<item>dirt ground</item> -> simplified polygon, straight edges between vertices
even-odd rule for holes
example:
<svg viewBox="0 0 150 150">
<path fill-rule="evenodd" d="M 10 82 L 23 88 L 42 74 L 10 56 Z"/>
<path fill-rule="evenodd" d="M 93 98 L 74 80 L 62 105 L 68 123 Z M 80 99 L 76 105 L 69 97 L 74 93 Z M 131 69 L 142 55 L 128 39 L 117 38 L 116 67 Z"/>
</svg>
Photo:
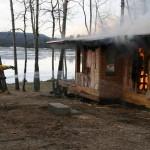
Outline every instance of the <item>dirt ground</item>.
<svg viewBox="0 0 150 150">
<path fill-rule="evenodd" d="M 150 149 L 150 111 L 136 108 L 134 107 L 122 106 L 117 104 L 111 105 L 101 105 L 94 103 L 87 103 L 74 98 L 69 99 L 67 98 L 65 99 L 57 98 L 49 94 L 50 88 L 50 82 L 41 82 L 41 92 L 33 92 L 33 85 L 28 83 L 26 87 L 27 92 L 17 91 L 14 90 L 14 85 L 8 85 L 9 92 L 4 93 L 0 93 L 0 150 L 69 150 L 137 150 L 146 150 Z M 63 115 L 61 116 L 52 114 L 47 108 L 47 104 L 51 102 L 60 102 L 71 107 L 72 108 L 80 111 L 80 114 L 72 115 L 71 116 Z"/>
</svg>

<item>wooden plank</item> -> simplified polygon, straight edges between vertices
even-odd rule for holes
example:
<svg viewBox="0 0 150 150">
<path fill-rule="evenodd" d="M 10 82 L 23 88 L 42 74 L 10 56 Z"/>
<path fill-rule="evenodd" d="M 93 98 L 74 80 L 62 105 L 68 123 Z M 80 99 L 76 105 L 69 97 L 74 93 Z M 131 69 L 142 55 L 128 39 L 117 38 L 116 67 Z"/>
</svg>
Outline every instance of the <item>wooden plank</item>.
<svg viewBox="0 0 150 150">
<path fill-rule="evenodd" d="M 75 58 L 76 62 L 75 60 L 76 64 L 76 69 L 75 67 L 76 70 L 74 71 L 78 72 L 82 71 L 80 69 L 80 56 L 81 50 L 80 49 L 76 49 L 76 54 Z"/>
<path fill-rule="evenodd" d="M 99 101 L 100 97 L 100 92 L 95 90 L 93 90 L 83 87 L 77 86 L 70 84 L 68 88 L 68 92 L 70 93 L 74 93 L 81 96 L 94 100 Z"/>
<path fill-rule="evenodd" d="M 150 108 L 150 100 L 146 98 L 146 95 L 134 93 L 133 92 L 129 92 L 125 91 L 122 96 L 122 99 L 127 102 L 138 105 L 142 106 L 140 105 L 147 107 L 145 108 Z"/>
</svg>

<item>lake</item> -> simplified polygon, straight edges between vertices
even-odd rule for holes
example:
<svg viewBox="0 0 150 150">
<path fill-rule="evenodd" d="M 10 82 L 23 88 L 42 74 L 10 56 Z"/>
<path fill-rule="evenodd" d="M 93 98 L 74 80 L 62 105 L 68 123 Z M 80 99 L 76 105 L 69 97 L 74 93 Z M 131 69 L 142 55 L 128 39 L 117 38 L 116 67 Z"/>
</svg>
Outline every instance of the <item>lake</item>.
<svg viewBox="0 0 150 150">
<path fill-rule="evenodd" d="M 52 69 L 51 65 L 52 57 L 52 53 L 51 49 L 45 48 L 40 48 L 39 51 L 39 63 L 40 77 L 40 81 L 44 81 L 48 80 L 52 78 Z M 66 52 L 67 71 L 67 78 L 70 79 L 74 79 L 75 75 L 75 51 L 70 49 L 67 49 Z M 28 48 L 28 54 L 27 67 L 27 71 L 26 78 L 28 82 L 33 82 L 34 76 L 34 71 L 35 53 L 34 48 Z M 11 47 L 0 47 L 0 55 L 2 60 L 2 64 L 5 65 L 14 65 L 14 57 L 13 48 Z M 23 80 L 24 70 L 24 61 L 25 55 L 24 48 L 22 47 L 17 47 L 17 54 L 18 72 L 19 80 L 20 82 Z M 6 82 L 9 83 L 14 83 L 15 81 L 14 70 L 10 69 L 4 71 L 6 78 Z M 60 50 L 55 50 L 54 60 L 55 68 L 54 72 L 55 74 L 55 78 L 57 78 L 58 63 L 59 63 Z"/>
</svg>

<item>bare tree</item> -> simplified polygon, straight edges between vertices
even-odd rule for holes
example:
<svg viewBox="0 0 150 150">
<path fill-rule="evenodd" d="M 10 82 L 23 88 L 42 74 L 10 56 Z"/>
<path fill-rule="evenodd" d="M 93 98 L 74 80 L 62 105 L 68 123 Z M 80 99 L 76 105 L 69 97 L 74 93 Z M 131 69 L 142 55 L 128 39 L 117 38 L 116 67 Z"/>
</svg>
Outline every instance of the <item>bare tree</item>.
<svg viewBox="0 0 150 150">
<path fill-rule="evenodd" d="M 62 29 L 62 33 L 61 37 L 64 38 L 65 38 L 66 30 L 67 14 L 68 8 L 67 8 L 69 0 L 68 2 L 68 0 L 64 0 L 63 5 L 63 16 Z"/>
<path fill-rule="evenodd" d="M 44 10 L 43 15 L 48 14 L 50 14 L 51 18 L 50 19 L 52 20 L 47 19 L 46 23 L 47 21 L 49 24 L 49 22 L 53 25 L 50 25 L 52 29 L 52 35 L 51 33 L 53 39 L 55 37 L 56 25 L 56 19 L 58 19 L 58 6 L 59 0 L 45 0 L 47 1 L 43 0 L 42 3 L 45 4 L 46 4 L 42 9 L 43 12 Z"/>
<path fill-rule="evenodd" d="M 101 15 L 100 9 L 101 11 L 100 7 L 104 7 L 102 6 L 107 3 L 109 0 L 95 0 L 95 20 L 94 33 L 98 32 L 97 31 L 97 28 L 98 18 L 102 27 L 103 32 L 105 30 L 103 20 L 104 19 L 108 17 L 106 12 L 106 15 Z"/>
<path fill-rule="evenodd" d="M 35 68 L 34 83 L 34 89 L 35 91 L 39 91 L 40 89 L 40 81 L 39 70 L 39 66 L 38 62 L 39 58 L 39 37 L 38 39 L 39 35 L 39 0 L 36 0 L 36 16 L 35 20 L 36 18 L 35 31 L 34 35 L 35 37 L 35 43 L 34 41 L 35 45 Z"/>
<path fill-rule="evenodd" d="M 92 32 L 92 0 L 88 0 L 90 1 L 90 21 L 89 34 L 93 33 Z"/>
<path fill-rule="evenodd" d="M 27 26 L 26 22 L 27 18 L 26 17 L 28 9 L 27 3 L 26 0 L 22 0 L 24 1 L 20 1 L 20 3 L 23 3 L 24 8 L 23 15 L 23 19 L 24 29 L 22 30 L 24 35 L 24 41 L 25 45 L 24 46 L 25 51 L 25 55 L 24 70 L 24 75 L 23 80 L 22 91 L 25 91 L 26 75 L 27 69 L 27 45 L 26 30 Z"/>
<path fill-rule="evenodd" d="M 50 13 L 50 14 L 52 21 L 51 20 L 52 24 L 52 39 L 56 38 L 55 37 L 56 25 L 56 19 L 58 19 L 58 14 L 60 13 L 57 8 L 58 8 L 59 2 L 59 0 L 55 1 L 57 0 L 49 0 L 51 1 L 47 1 L 46 4 L 48 3 L 48 7 L 49 6 L 51 7 L 49 8 L 44 9 L 46 8 L 42 9 L 45 11 L 44 14 L 49 13 Z M 53 87 L 52 92 L 55 90 L 55 83 L 54 78 L 55 80 L 54 71 L 54 66 L 55 68 L 54 63 L 54 48 L 52 48 L 52 80 L 53 82 L 52 86 L 53 84 L 52 89 Z"/>
<path fill-rule="evenodd" d="M 149 5 L 147 0 L 129 0 L 131 1 L 127 0 L 121 0 L 121 15 L 122 17 L 120 19 L 120 23 L 121 25 L 121 21 L 125 19 L 127 19 L 125 15 L 126 7 L 127 9 L 130 21 L 137 20 L 135 19 L 139 18 L 139 16 L 145 15 L 147 13 L 148 9 L 148 7 Z"/>
<path fill-rule="evenodd" d="M 26 3 L 24 0 L 24 12 L 23 16 L 24 28 L 23 32 L 24 34 L 25 48 L 25 56 L 24 69 L 24 74 L 23 83 L 22 90 L 25 91 L 26 75 L 27 69 L 27 44 L 26 31 L 26 25 L 27 27 L 26 22 L 26 14 L 28 9 L 26 5 Z"/>
<path fill-rule="evenodd" d="M 74 2 L 77 2 L 82 9 L 84 16 L 84 21 L 86 29 L 88 34 L 90 35 L 90 31 L 88 27 L 87 18 L 87 16 L 85 8 L 85 0 L 80 1 L 82 2 L 76 1 Z"/>
<path fill-rule="evenodd" d="M 43 0 L 43 2 L 42 0 L 43 4 L 47 4 L 42 8 L 43 12 L 44 10 L 43 15 L 49 14 L 48 15 L 50 19 L 46 19 L 48 20 L 45 22 L 52 23 L 48 25 L 51 27 L 52 31 L 51 36 L 53 40 L 55 38 L 56 24 L 56 20 L 58 19 L 58 15 L 60 12 L 58 10 L 59 0 Z M 55 89 L 55 83 L 54 79 L 55 81 L 54 77 L 55 79 L 54 70 L 54 66 L 55 68 L 54 63 L 54 48 L 52 48 L 52 91 L 49 91 L 53 93 Z"/>
<path fill-rule="evenodd" d="M 129 4 L 128 0 L 126 0 L 127 6 L 129 17 L 131 16 Z"/>
<path fill-rule="evenodd" d="M 19 86 L 18 72 L 17 57 L 16 41 L 15 28 L 15 22 L 14 15 L 13 2 L 14 1 L 10 0 L 10 6 L 11 12 L 12 26 L 13 37 L 13 41 L 14 55 L 14 59 L 15 73 L 15 89 L 18 90 L 20 89 Z"/>
<path fill-rule="evenodd" d="M 34 70 L 35 68 L 34 73 L 34 89 L 35 91 L 39 91 L 40 89 L 40 81 L 39 66 L 39 41 L 38 36 L 39 38 L 39 0 L 33 1 L 35 0 L 29 0 L 30 9 L 31 15 L 31 20 L 33 35 L 34 40 L 35 56 L 35 66 Z"/>
<path fill-rule="evenodd" d="M 121 0 L 121 11 L 120 24 L 122 26 L 124 22 L 124 12 L 125 4 L 124 0 Z"/>
<path fill-rule="evenodd" d="M 93 16 L 94 8 L 95 10 L 95 22 L 94 29 L 95 27 L 94 31 L 95 30 L 94 32 L 96 32 L 96 29 L 98 17 L 100 20 L 102 25 L 102 20 L 99 9 L 100 7 L 101 6 L 107 2 L 109 0 L 99 0 L 91 1 L 93 0 L 88 0 L 89 4 L 89 6 L 88 6 L 89 8 L 87 9 L 86 7 L 88 4 L 86 2 L 88 1 L 83 0 L 79 1 L 75 0 L 74 2 L 78 3 L 82 10 L 84 15 L 84 22 L 88 35 L 91 35 L 92 33 Z M 89 10 L 89 14 L 88 14 L 86 10 L 87 10 Z M 88 21 L 89 19 L 89 23 Z"/>
<path fill-rule="evenodd" d="M 68 4 L 69 1 L 68 0 L 64 0 L 63 5 L 63 13 L 62 26 L 60 26 L 61 37 L 62 39 L 65 38 L 66 32 L 66 26 L 67 18 Z M 67 68 L 65 56 L 65 49 L 62 49 L 60 53 L 60 57 L 59 61 L 58 72 L 57 78 L 58 80 L 62 78 L 61 77 L 63 73 L 64 65 L 63 65 L 65 61 L 65 74 L 66 72 L 65 78 L 68 78 L 66 77 L 67 75 Z M 59 23 L 60 25 L 60 21 L 61 17 L 60 19 L 60 13 L 59 16 Z M 57 9 L 60 10 L 60 8 Z M 59 5 L 58 6 L 59 8 Z"/>
<path fill-rule="evenodd" d="M 54 6 L 53 1 L 54 0 L 51 0 L 51 9 L 52 7 L 51 11 L 52 23 L 52 39 L 54 39 L 55 33 L 56 22 L 55 11 L 57 10 L 55 10 L 58 4 L 58 2 L 57 0 Z M 52 86 L 53 84 L 52 89 L 53 87 L 52 91 L 54 92 L 55 88 L 55 83 L 54 78 L 55 80 L 54 71 L 54 48 L 52 48 L 52 82 L 53 80 L 52 84 L 53 82 Z"/>
</svg>

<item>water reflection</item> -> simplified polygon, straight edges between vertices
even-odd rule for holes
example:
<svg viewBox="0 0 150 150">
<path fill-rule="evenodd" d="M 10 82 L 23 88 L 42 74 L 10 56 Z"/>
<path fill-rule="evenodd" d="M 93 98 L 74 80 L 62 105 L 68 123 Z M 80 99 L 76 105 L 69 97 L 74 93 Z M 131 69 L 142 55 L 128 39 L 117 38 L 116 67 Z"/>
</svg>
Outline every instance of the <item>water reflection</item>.
<svg viewBox="0 0 150 150">
<path fill-rule="evenodd" d="M 51 79 L 51 69 L 52 71 L 51 62 L 52 58 L 51 57 L 52 53 L 51 49 L 44 48 L 39 50 L 39 63 L 40 75 L 40 79 L 41 81 L 45 81 Z M 75 68 L 75 51 L 70 49 L 66 50 L 67 69 L 68 79 L 74 79 L 75 73 L 74 74 Z M 35 53 L 33 48 L 29 48 L 28 51 L 27 71 L 27 75 L 26 73 L 28 83 L 29 82 L 33 82 L 34 69 L 34 65 Z M 13 55 L 14 57 L 13 48 L 11 47 L 7 48 L 5 47 L 0 47 L 0 54 L 2 61 L 3 64 L 8 65 L 12 65 L 14 64 Z M 24 48 L 20 47 L 17 47 L 17 51 L 18 67 L 19 81 L 22 81 L 23 77 L 24 63 L 25 54 L 24 53 Z M 5 70 L 5 74 L 7 83 L 13 83 L 15 82 L 14 71 L 12 70 Z M 57 72 L 59 60 L 60 50 L 55 50 L 54 60 L 55 68 L 54 72 L 55 74 L 55 79 L 57 76 Z"/>
</svg>

